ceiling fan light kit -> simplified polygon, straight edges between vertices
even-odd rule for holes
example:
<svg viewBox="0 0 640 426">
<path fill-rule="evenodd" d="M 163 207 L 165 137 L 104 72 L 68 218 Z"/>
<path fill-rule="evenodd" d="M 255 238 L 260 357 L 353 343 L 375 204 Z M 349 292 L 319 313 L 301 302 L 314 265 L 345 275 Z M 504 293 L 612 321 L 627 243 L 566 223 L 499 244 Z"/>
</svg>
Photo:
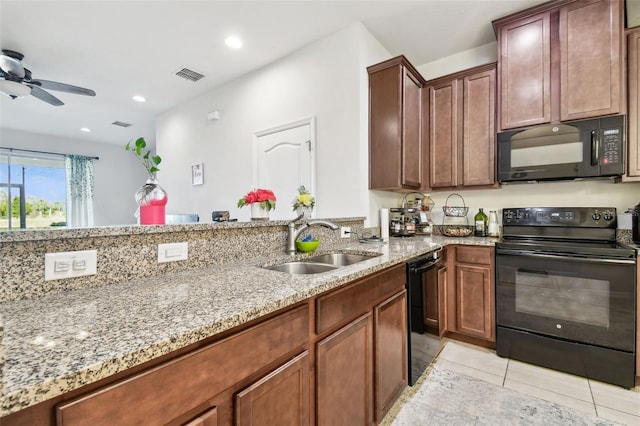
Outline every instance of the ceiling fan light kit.
<svg viewBox="0 0 640 426">
<path fill-rule="evenodd" d="M 45 102 L 55 106 L 65 105 L 62 101 L 43 89 L 46 89 L 88 96 L 95 96 L 95 92 L 92 90 L 63 83 L 45 80 L 34 80 L 30 71 L 22 65 L 23 54 L 12 50 L 2 49 L 0 56 L 0 91 L 14 99 L 26 96 L 31 95 Z"/>
<path fill-rule="evenodd" d="M 26 96 L 31 93 L 31 87 L 11 80 L 0 80 L 0 92 L 1 92 L 13 98 L 17 98 Z"/>
</svg>

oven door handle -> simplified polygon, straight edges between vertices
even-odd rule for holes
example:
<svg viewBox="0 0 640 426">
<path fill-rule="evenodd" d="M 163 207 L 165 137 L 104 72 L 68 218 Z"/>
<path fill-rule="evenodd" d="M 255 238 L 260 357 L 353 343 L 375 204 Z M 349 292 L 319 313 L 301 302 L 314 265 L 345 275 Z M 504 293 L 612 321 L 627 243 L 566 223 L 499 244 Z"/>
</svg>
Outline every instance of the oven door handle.
<svg viewBox="0 0 640 426">
<path fill-rule="evenodd" d="M 439 263 L 439 258 L 435 260 L 430 262 L 420 267 L 413 267 L 411 268 L 411 272 L 415 274 L 420 274 L 431 269 Z"/>
<path fill-rule="evenodd" d="M 521 256 L 535 258 L 549 259 L 568 260 L 577 262 L 590 263 L 620 264 L 634 264 L 636 263 L 635 259 L 614 259 L 592 258 L 577 257 L 569 255 L 565 256 L 561 255 L 547 254 L 542 254 L 530 251 L 522 250 L 499 249 L 496 254 L 501 254 Z"/>
</svg>

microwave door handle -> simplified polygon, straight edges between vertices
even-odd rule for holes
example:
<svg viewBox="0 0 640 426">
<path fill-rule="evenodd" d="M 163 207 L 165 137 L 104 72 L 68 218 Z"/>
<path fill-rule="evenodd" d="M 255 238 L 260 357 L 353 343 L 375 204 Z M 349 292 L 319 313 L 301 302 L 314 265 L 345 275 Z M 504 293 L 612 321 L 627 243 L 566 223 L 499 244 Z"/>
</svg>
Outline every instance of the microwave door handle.
<svg viewBox="0 0 640 426">
<path fill-rule="evenodd" d="M 591 132 L 591 165 L 594 166 L 598 165 L 599 159 L 599 142 L 597 133 L 594 129 Z"/>
</svg>

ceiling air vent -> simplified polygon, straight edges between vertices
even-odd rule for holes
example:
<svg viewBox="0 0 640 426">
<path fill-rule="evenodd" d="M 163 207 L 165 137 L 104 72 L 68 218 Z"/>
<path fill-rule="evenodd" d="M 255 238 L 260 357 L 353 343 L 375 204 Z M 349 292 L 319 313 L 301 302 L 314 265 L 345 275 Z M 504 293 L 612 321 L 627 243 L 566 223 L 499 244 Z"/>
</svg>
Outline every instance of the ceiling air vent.
<svg viewBox="0 0 640 426">
<path fill-rule="evenodd" d="M 127 123 L 119 121 L 115 121 L 111 124 L 118 126 L 126 128 L 132 126 L 132 124 L 131 123 Z"/>
<path fill-rule="evenodd" d="M 189 69 L 187 68 L 183 68 L 174 74 L 177 75 L 177 76 L 193 82 L 196 82 L 204 77 L 204 75 L 197 72 Z"/>
</svg>

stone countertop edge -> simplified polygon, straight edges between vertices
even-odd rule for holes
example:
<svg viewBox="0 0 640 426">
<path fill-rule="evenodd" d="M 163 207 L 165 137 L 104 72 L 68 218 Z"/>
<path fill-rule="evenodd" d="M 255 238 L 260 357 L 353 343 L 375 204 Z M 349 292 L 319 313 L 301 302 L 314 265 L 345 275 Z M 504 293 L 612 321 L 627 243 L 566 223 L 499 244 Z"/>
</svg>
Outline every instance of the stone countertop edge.
<svg viewBox="0 0 640 426">
<path fill-rule="evenodd" d="M 265 227 L 287 226 L 294 218 L 287 220 L 254 221 L 242 222 L 202 222 L 178 224 L 156 225 L 139 225 L 105 226 L 86 228 L 68 228 L 35 230 L 17 230 L 0 232 L 0 243 L 50 240 L 118 236 L 122 236 L 165 233 L 226 229 L 235 229 Z M 336 223 L 340 223 L 365 220 L 365 217 L 342 217 L 338 218 L 322 218 Z"/>
<path fill-rule="evenodd" d="M 234 263 L 140 279 L 98 288 L 78 290 L 43 297 L 0 304 L 0 328 L 4 329 L 0 347 L 1 389 L 0 416 L 7 415 L 151 360 L 268 314 L 288 307 L 362 277 L 447 245 L 455 244 L 493 246 L 498 239 L 469 237 L 417 236 L 410 238 L 391 238 L 388 243 L 361 244 L 357 243 L 316 252 L 382 253 L 365 261 L 320 274 L 294 275 L 268 270 L 260 267 L 290 261 L 292 257 L 282 255 L 239 261 Z M 310 255 L 296 255 L 293 259 L 300 260 Z"/>
</svg>

